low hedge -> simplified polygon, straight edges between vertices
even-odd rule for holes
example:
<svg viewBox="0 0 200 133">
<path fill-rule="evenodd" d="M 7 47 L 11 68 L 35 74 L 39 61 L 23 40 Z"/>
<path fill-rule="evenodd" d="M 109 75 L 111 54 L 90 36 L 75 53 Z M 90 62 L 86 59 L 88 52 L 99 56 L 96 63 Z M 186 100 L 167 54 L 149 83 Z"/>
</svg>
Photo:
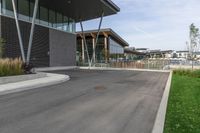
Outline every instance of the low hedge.
<svg viewBox="0 0 200 133">
<path fill-rule="evenodd" d="M 12 59 L 7 58 L 5 59 L 0 59 L 0 77 L 5 76 L 9 76 L 20 75 L 24 74 L 23 65 L 23 63 L 21 59 L 20 58 Z"/>
</svg>

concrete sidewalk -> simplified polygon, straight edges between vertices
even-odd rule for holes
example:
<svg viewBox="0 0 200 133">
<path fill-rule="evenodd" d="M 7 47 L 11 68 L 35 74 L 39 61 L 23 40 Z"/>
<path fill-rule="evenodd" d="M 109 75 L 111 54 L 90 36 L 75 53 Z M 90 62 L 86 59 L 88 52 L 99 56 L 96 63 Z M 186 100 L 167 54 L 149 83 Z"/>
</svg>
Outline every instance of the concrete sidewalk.
<svg viewBox="0 0 200 133">
<path fill-rule="evenodd" d="M 16 82 L 9 83 L 3 84 L 0 85 L 0 95 L 3 95 L 11 93 L 18 92 L 26 90 L 28 90 L 36 88 L 43 87 L 47 86 L 61 83 L 69 80 L 71 78 L 67 75 L 57 74 L 46 73 L 46 76 L 44 77 L 37 78 L 29 80 L 19 81 L 19 83 L 16 79 Z M 23 75 L 21 76 L 14 76 L 14 78 L 19 78 L 24 77 Z"/>
<path fill-rule="evenodd" d="M 64 66 L 58 67 L 60 66 L 56 67 L 48 67 L 38 68 L 34 69 L 38 72 L 51 71 L 57 71 L 66 70 L 77 69 L 80 67 L 74 66 Z"/>
</svg>

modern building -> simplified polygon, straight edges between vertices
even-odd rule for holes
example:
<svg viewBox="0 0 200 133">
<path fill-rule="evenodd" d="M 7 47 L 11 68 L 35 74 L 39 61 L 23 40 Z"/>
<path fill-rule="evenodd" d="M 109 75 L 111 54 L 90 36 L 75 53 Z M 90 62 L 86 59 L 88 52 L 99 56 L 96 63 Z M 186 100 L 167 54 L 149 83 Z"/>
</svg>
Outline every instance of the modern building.
<svg viewBox="0 0 200 133">
<path fill-rule="evenodd" d="M 120 59 L 124 57 L 124 48 L 130 45 L 115 32 L 111 29 L 101 29 L 99 33 L 98 42 L 97 39 L 98 30 L 93 30 L 85 31 L 84 34 L 86 38 L 86 40 L 87 48 L 84 44 L 84 39 L 82 35 L 82 32 L 77 32 L 77 62 L 82 63 L 88 63 L 88 57 L 89 54 L 89 60 L 94 59 L 93 62 L 98 63 L 106 63 L 111 61 L 115 61 Z M 87 56 L 87 49 L 88 50 L 88 54 Z M 96 42 L 97 40 L 97 44 Z"/>
<path fill-rule="evenodd" d="M 132 47 L 127 47 L 127 49 L 126 47 L 124 51 L 125 53 L 125 57 L 127 61 L 130 61 L 133 60 L 131 61 L 136 60 L 141 60 L 145 58 L 146 57 L 146 53 L 140 52 L 137 51 L 136 48 Z"/>
<path fill-rule="evenodd" d="M 172 50 L 163 50 L 165 51 L 161 51 L 162 55 L 162 58 L 169 59 L 174 57 L 174 51 Z"/>
<path fill-rule="evenodd" d="M 194 57 L 196 60 L 200 60 L 200 52 L 194 52 Z"/>
<path fill-rule="evenodd" d="M 176 51 L 177 58 L 188 59 L 190 55 L 189 52 L 190 51 Z"/>
<path fill-rule="evenodd" d="M 148 53 L 149 52 L 149 48 L 136 48 L 136 52 L 137 51 L 141 53 Z"/>
<path fill-rule="evenodd" d="M 110 15 L 115 14 L 120 11 L 119 7 L 114 4 L 111 0 L 0 0 L 0 37 L 5 40 L 5 46 L 4 57 L 14 58 L 17 57 L 21 57 L 25 63 L 31 63 L 37 67 L 67 66 L 72 66 L 76 65 L 76 24 L 80 22 Z"/>
</svg>

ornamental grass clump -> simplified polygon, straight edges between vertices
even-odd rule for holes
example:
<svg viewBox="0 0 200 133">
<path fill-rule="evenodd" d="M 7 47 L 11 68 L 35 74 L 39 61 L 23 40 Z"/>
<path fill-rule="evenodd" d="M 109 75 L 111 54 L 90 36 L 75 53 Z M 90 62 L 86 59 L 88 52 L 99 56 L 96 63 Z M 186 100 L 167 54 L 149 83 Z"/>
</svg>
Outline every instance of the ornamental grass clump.
<svg viewBox="0 0 200 133">
<path fill-rule="evenodd" d="M 23 65 L 23 63 L 21 59 L 20 58 L 12 59 L 6 58 L 4 59 L 0 59 L 0 77 L 5 76 L 21 75 L 24 74 Z"/>
<path fill-rule="evenodd" d="M 187 76 L 196 78 L 200 78 L 200 70 L 196 70 L 182 69 L 176 69 L 178 70 L 174 70 L 173 73 L 177 75 L 183 76 Z"/>
</svg>

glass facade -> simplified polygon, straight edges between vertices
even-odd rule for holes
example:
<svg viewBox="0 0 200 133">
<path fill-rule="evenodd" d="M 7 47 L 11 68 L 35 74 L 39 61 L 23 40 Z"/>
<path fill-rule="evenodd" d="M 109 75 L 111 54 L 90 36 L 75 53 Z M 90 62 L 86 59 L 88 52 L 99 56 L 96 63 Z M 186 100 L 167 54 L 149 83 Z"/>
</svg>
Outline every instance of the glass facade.
<svg viewBox="0 0 200 133">
<path fill-rule="evenodd" d="M 97 63 L 101 63 L 105 62 L 105 55 L 106 55 L 105 51 L 105 47 L 104 36 L 100 36 L 98 40 L 98 42 L 96 48 L 96 61 Z"/>
<path fill-rule="evenodd" d="M 57 10 L 52 10 L 45 7 L 39 5 L 36 20 L 36 24 L 42 25 L 48 27 L 53 28 L 67 32 L 75 33 L 75 21 L 72 19 L 58 12 L 55 11 Z M 16 4 L 18 15 L 19 20 L 31 22 L 33 14 L 34 7 L 34 3 L 30 2 L 30 0 L 16 0 Z M 13 9 L 12 4 L 12 0 L 0 0 L 0 10 L 1 14 L 6 16 L 13 17 L 14 17 Z"/>
<path fill-rule="evenodd" d="M 104 37 L 102 36 L 100 36 L 98 40 L 98 41 L 95 51 L 95 62 L 97 63 L 101 63 L 105 62 L 105 52 Z M 82 42 L 80 38 L 77 41 L 77 51 L 79 59 L 78 58 L 78 63 L 82 64 L 83 63 L 84 63 L 82 59 L 83 58 L 82 55 L 83 50 L 82 47 Z M 88 48 L 89 58 L 92 59 L 93 53 L 93 41 L 92 37 L 86 37 L 86 40 Z M 88 63 L 88 59 L 86 49 L 84 45 L 85 50 L 84 53 L 85 64 L 87 61 Z"/>
<path fill-rule="evenodd" d="M 121 59 L 119 58 L 124 58 L 124 50 L 123 46 L 122 46 L 110 37 L 108 38 L 106 38 L 108 42 L 108 45 L 106 49 L 105 46 L 105 37 L 101 35 L 100 34 L 98 41 L 97 46 L 96 44 L 95 55 L 95 63 L 103 63 L 111 61 L 117 61 Z M 84 60 L 86 64 L 88 62 L 87 57 L 86 47 L 85 50 L 86 51 L 83 51 L 82 46 L 82 43 L 81 38 L 78 38 L 77 43 L 78 62 L 77 60 L 79 66 L 80 65 L 84 64 L 82 59 L 83 59 L 82 55 L 83 53 L 84 52 Z M 92 58 L 93 50 L 93 44 L 92 37 L 86 37 L 87 47 L 88 45 L 88 51 L 90 59 Z"/>
<path fill-rule="evenodd" d="M 109 53 L 112 54 L 123 54 L 124 52 L 124 48 L 119 44 L 115 41 L 113 39 L 109 38 L 110 41 L 108 42 L 110 42 L 109 47 Z"/>
<path fill-rule="evenodd" d="M 112 61 L 117 61 L 121 58 L 123 58 L 124 54 L 124 48 L 118 43 L 111 38 L 109 38 L 109 52 L 110 56 L 109 60 Z"/>
</svg>

